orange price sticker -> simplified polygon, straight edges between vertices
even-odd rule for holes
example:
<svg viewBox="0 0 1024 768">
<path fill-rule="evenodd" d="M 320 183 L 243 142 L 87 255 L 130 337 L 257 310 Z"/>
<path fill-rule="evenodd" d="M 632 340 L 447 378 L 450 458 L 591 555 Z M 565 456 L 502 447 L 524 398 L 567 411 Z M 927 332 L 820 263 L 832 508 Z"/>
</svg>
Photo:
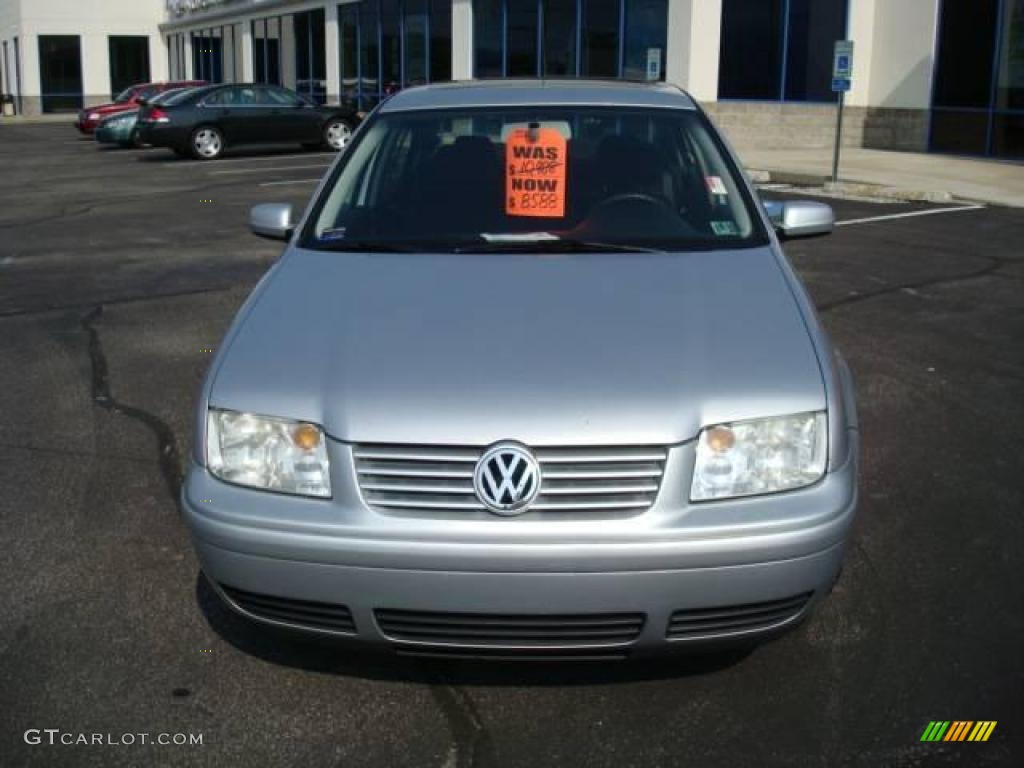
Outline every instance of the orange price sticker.
<svg viewBox="0 0 1024 768">
<path fill-rule="evenodd" d="M 560 218 L 565 216 L 567 143 L 565 137 L 557 129 L 537 127 L 517 129 L 509 134 L 506 145 L 506 200 L 505 213 L 509 216 Z"/>
</svg>

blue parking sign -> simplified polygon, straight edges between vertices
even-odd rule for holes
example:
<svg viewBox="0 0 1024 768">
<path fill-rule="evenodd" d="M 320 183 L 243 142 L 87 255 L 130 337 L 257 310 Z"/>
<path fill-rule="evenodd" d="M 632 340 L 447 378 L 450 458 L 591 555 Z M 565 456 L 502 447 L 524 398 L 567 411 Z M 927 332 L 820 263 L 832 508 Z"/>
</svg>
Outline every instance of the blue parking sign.
<svg viewBox="0 0 1024 768">
<path fill-rule="evenodd" d="M 847 78 L 836 78 L 832 80 L 832 86 L 831 88 L 832 92 L 847 92 L 851 90 L 851 80 Z"/>
</svg>

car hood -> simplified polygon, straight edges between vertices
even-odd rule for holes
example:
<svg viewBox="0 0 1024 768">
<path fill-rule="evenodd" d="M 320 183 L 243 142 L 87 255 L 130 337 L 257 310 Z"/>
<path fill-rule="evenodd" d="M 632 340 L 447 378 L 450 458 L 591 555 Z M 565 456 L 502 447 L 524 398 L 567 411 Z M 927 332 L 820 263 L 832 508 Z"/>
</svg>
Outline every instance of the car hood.
<svg viewBox="0 0 1024 768">
<path fill-rule="evenodd" d="M 363 254 L 291 250 L 240 318 L 227 350 L 221 354 L 210 390 L 210 405 L 322 423 L 329 435 L 344 441 L 484 445 L 507 438 L 533 445 L 597 444 L 674 444 L 693 438 L 706 424 L 824 409 L 825 393 L 815 351 L 790 288 L 769 248 L 680 254 L 484 255 Z"/>
</svg>

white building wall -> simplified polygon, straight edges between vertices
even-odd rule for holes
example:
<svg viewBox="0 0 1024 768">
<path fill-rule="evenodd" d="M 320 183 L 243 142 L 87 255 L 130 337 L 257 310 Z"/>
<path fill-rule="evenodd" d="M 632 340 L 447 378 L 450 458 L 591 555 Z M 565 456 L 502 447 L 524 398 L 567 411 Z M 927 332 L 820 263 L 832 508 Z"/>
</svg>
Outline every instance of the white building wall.
<svg viewBox="0 0 1024 768">
<path fill-rule="evenodd" d="M 108 36 L 145 36 L 149 38 L 150 73 L 153 80 L 165 79 L 167 74 L 166 48 L 156 26 L 164 19 L 165 6 L 163 0 L 0 0 L 0 41 L 7 40 L 13 58 L 13 36 L 18 35 L 21 55 L 21 85 L 26 114 L 38 111 L 40 94 L 39 35 L 77 35 L 80 39 L 83 96 L 86 104 L 109 100 L 111 93 Z"/>
<path fill-rule="evenodd" d="M 872 54 L 868 99 L 870 106 L 903 109 L 928 109 L 930 105 L 934 67 L 940 0 L 876 0 L 872 41 Z"/>
</svg>

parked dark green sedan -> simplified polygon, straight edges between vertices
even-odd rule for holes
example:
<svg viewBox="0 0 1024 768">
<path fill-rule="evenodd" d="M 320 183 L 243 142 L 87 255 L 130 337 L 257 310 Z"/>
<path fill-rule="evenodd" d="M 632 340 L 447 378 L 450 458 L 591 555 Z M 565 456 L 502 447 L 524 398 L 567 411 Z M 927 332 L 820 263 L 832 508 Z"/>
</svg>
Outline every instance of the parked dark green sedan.
<svg viewBox="0 0 1024 768">
<path fill-rule="evenodd" d="M 144 145 L 139 138 L 138 121 L 139 109 L 129 111 L 118 113 L 102 120 L 98 125 L 94 134 L 97 142 L 101 144 L 114 144 L 123 148 L 140 147 Z M 190 87 L 184 88 L 171 89 L 158 94 L 148 101 L 140 101 L 140 106 L 165 104 L 173 102 L 176 97 L 194 89 Z"/>
</svg>

